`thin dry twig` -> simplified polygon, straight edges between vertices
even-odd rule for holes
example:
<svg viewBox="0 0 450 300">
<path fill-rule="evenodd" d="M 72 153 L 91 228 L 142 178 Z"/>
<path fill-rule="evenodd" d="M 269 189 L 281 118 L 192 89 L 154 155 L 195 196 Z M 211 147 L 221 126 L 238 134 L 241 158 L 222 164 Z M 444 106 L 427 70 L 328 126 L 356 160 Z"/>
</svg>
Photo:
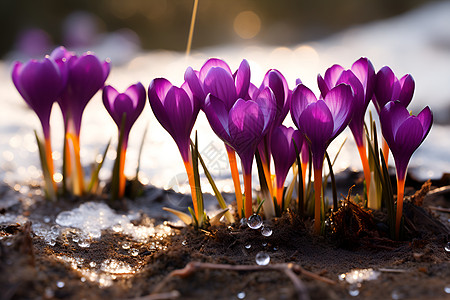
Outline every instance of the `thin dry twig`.
<svg viewBox="0 0 450 300">
<path fill-rule="evenodd" d="M 178 277 L 185 278 L 200 270 L 213 269 L 218 270 L 241 271 L 279 271 L 284 273 L 291 280 L 298 295 L 298 300 L 305 300 L 310 299 L 307 290 L 305 286 L 297 274 L 301 274 L 316 280 L 333 285 L 337 282 L 308 271 L 299 265 L 291 263 L 275 264 L 263 266 L 259 265 L 235 265 L 221 264 L 198 262 L 190 262 L 182 269 L 178 269 L 173 271 L 155 288 L 154 293 L 156 293 L 163 288 L 172 277 Z"/>
</svg>

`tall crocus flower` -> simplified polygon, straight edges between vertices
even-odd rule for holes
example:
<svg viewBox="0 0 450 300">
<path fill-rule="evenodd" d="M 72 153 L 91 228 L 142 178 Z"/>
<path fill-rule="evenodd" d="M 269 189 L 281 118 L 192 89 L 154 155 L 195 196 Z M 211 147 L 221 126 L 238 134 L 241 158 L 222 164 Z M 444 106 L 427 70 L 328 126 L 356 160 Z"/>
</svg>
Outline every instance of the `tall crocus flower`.
<svg viewBox="0 0 450 300">
<path fill-rule="evenodd" d="M 204 107 L 204 111 L 213 130 L 222 140 L 235 150 L 241 159 L 244 181 L 245 203 L 238 203 L 238 210 L 239 214 L 244 208 L 245 217 L 249 217 L 252 213 L 252 186 L 251 175 L 253 159 L 258 144 L 267 132 L 273 120 L 275 111 L 275 100 L 272 92 L 270 88 L 266 88 L 253 100 L 238 99 L 231 108 L 227 111 L 227 103 L 211 94 L 207 96 Z"/>
<path fill-rule="evenodd" d="M 122 148 L 117 150 L 119 154 L 120 152 L 118 174 L 119 182 L 118 197 L 120 198 L 124 196 L 126 179 L 124 175 L 124 169 L 128 139 L 131 128 L 141 113 L 144 107 L 146 99 L 146 91 L 143 85 L 139 81 L 138 83 L 130 86 L 124 93 L 120 93 L 114 88 L 108 85 L 103 88 L 103 101 L 104 105 L 119 129 L 119 138 L 123 137 L 119 142 Z"/>
<path fill-rule="evenodd" d="M 365 144 L 364 133 L 364 118 L 369 103 L 373 96 L 373 91 L 375 83 L 375 72 L 372 63 L 366 58 L 359 58 L 352 66 L 350 70 L 344 70 L 344 68 L 339 65 L 334 65 L 326 71 L 324 77 L 318 74 L 318 84 L 323 98 L 331 88 L 341 83 L 349 84 L 352 88 L 354 93 L 354 99 L 353 103 L 354 111 L 352 119 L 349 124 L 349 128 L 350 128 L 354 137 L 357 148 L 359 152 L 363 168 L 367 188 L 369 191 L 371 175 Z"/>
<path fill-rule="evenodd" d="M 398 79 L 390 68 L 385 66 L 377 72 L 374 90 L 373 102 L 379 115 L 384 106 L 390 101 L 399 101 L 406 107 L 408 106 L 412 99 L 414 93 L 415 85 L 413 77 L 409 74 L 404 75 L 402 78 Z M 385 139 L 383 142 L 383 154 L 387 165 L 389 149 Z"/>
<path fill-rule="evenodd" d="M 69 154 L 70 145 L 72 146 L 76 170 L 73 183 L 73 193 L 80 196 L 84 190 L 84 177 L 80 159 L 80 134 L 82 115 L 86 106 L 91 99 L 104 85 L 105 81 L 109 74 L 110 70 L 110 66 L 109 61 L 100 61 L 92 52 L 87 52 L 80 56 L 77 56 L 63 47 L 59 47 L 54 50 L 51 56 L 61 65 L 67 66 L 68 74 L 67 85 L 58 101 L 64 118 L 66 135 L 66 140 L 65 144 L 67 150 L 65 154 L 67 160 L 65 162 L 67 168 L 70 169 Z M 69 173 L 66 169 L 64 175 L 68 177 Z"/>
<path fill-rule="evenodd" d="M 411 157 L 414 152 L 423 141 L 428 134 L 431 128 L 433 120 L 433 116 L 431 111 L 427 105 L 417 116 L 411 115 L 401 101 L 389 101 L 380 112 L 380 121 L 383 135 L 392 152 L 395 161 L 397 180 L 397 202 L 396 225 L 396 236 L 398 239 L 400 224 L 402 214 L 404 190 L 407 167 Z"/>
<path fill-rule="evenodd" d="M 203 213 L 198 211 L 191 152 L 190 147 L 190 135 L 200 109 L 200 104 L 197 98 L 193 97 L 191 91 L 185 82 L 180 88 L 172 85 L 167 79 L 162 78 L 158 78 L 151 81 L 148 91 L 149 101 L 154 114 L 157 119 L 166 131 L 171 135 L 178 147 L 180 152 L 187 172 L 190 185 L 195 214 L 198 221 L 199 215 Z"/>
<path fill-rule="evenodd" d="M 326 94 L 324 99 L 317 99 L 313 92 L 301 83 L 293 91 L 291 107 L 291 114 L 293 121 L 297 127 L 306 137 L 310 145 L 314 170 L 315 208 L 315 232 L 320 233 L 320 216 L 322 180 L 322 171 L 325 152 L 327 147 L 335 137 L 345 129 L 351 119 L 353 112 L 352 101 L 353 103 L 353 95 L 351 87 L 345 84 L 340 84 L 333 88 Z"/>
<path fill-rule="evenodd" d="M 47 192 L 52 192 L 48 189 L 54 189 L 53 195 L 56 189 L 56 185 L 53 180 L 53 175 L 54 171 L 52 153 L 50 127 L 49 123 L 51 111 L 53 104 L 60 95 L 66 83 L 67 74 L 64 68 L 60 69 L 52 58 L 47 57 L 42 60 L 31 60 L 24 64 L 20 62 L 15 62 L 12 73 L 12 79 L 18 91 L 30 108 L 34 110 L 38 117 L 42 126 L 45 142 L 45 153 L 47 164 L 46 168 L 48 168 L 52 183 L 46 188 Z"/>
<path fill-rule="evenodd" d="M 272 196 L 274 196 L 273 189 L 271 182 L 270 162 L 271 154 L 271 139 L 273 130 L 282 124 L 289 110 L 292 92 L 289 88 L 286 80 L 282 73 L 275 69 L 270 69 L 265 75 L 262 83 L 258 90 L 253 84 L 250 84 L 249 90 L 249 94 L 252 99 L 255 99 L 264 88 L 269 87 L 272 91 L 274 95 L 276 104 L 274 120 L 268 131 L 268 132 L 258 146 L 259 152 L 261 156 L 262 163 L 266 180 L 269 184 L 269 191 Z"/>
<path fill-rule="evenodd" d="M 207 95 L 209 94 L 223 101 L 225 105 L 225 108 L 228 112 L 239 98 L 245 99 L 249 98 L 248 92 L 250 84 L 250 68 L 248 62 L 244 59 L 234 74 L 227 63 L 221 59 L 211 58 L 205 62 L 199 71 L 194 71 L 190 66 L 186 71 L 184 77 L 190 88 L 195 98 L 200 102 L 203 108 Z M 234 149 L 225 143 L 225 146 L 229 160 L 230 168 L 235 190 L 236 199 L 238 206 L 242 206 L 242 195 L 236 158 Z"/>
<path fill-rule="evenodd" d="M 282 200 L 285 180 L 288 173 L 296 158 L 296 152 L 294 144 L 301 150 L 304 138 L 300 131 L 295 130 L 291 127 L 288 127 L 281 125 L 273 129 L 271 139 L 271 150 L 275 168 L 276 180 L 276 198 L 278 207 L 282 208 Z"/>
</svg>

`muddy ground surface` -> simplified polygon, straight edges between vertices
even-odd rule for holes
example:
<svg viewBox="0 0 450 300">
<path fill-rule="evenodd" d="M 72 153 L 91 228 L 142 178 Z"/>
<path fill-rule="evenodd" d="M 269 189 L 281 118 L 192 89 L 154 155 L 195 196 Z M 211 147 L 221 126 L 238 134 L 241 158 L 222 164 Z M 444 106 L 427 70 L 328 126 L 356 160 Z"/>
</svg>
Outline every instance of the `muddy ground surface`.
<svg viewBox="0 0 450 300">
<path fill-rule="evenodd" d="M 103 231 L 100 239 L 89 240 L 89 247 L 81 247 L 67 231 L 50 244 L 32 231 L 31 223 L 43 218 L 42 222 L 52 223 L 59 212 L 79 206 L 85 200 L 75 199 L 49 203 L 40 199 L 34 201 L 8 187 L 2 187 L 0 218 L 17 212 L 26 218 L 23 222 L 3 222 L 0 226 L 0 299 L 450 299 L 450 248 L 448 252 L 450 195 L 447 178 L 432 183 L 431 192 L 417 202 L 417 198 L 405 204 L 407 229 L 402 241 L 393 241 L 387 237 L 384 211 L 375 212 L 365 221 L 357 211 L 347 211 L 345 232 L 320 236 L 312 234 L 312 222 L 308 219 L 301 219 L 293 212 L 287 213 L 281 218 L 265 221 L 265 225 L 273 230 L 271 236 L 263 236 L 260 231 L 239 224 L 210 227 L 199 231 L 189 227 L 165 226 L 164 233 L 156 234 L 144 242 L 137 241 L 128 235 L 109 229 Z M 165 205 L 180 205 L 186 197 L 152 188 L 146 188 L 144 195 L 136 200 L 128 200 L 127 208 L 140 209 L 140 216 L 132 224 L 145 226 L 154 222 L 160 222 L 167 217 L 159 208 Z M 339 279 L 339 275 L 357 269 L 374 269 L 378 275 L 376 279 L 355 284 Z M 271 262 L 266 266 L 256 267 L 255 257 L 260 251 L 268 254 Z M 412 194 L 423 184 L 410 182 L 408 193 Z M 125 205 L 117 205 L 116 211 L 126 213 Z M 192 265 L 187 270 L 183 268 L 193 261 L 207 264 Z M 15 196 L 17 203 L 10 202 Z"/>
</svg>

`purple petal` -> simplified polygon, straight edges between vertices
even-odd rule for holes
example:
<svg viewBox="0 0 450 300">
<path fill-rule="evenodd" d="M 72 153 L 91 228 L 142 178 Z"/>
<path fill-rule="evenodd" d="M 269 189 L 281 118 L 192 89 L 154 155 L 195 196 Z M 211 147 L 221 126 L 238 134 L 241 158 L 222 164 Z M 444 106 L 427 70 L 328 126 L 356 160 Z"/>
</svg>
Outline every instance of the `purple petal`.
<svg viewBox="0 0 450 300">
<path fill-rule="evenodd" d="M 395 141 L 394 137 L 395 137 L 400 126 L 406 119 L 410 117 L 410 115 L 406 108 L 398 101 L 390 101 L 383 107 L 379 114 L 382 132 L 384 137 L 390 148 L 395 147 Z"/>
<path fill-rule="evenodd" d="M 411 116 L 406 119 L 399 127 L 396 133 L 395 138 L 395 144 L 393 148 L 391 148 L 396 164 L 397 174 L 399 178 L 404 178 L 409 161 L 414 151 L 416 150 L 423 140 L 422 138 L 424 133 L 421 122 L 415 117 Z"/>
<path fill-rule="evenodd" d="M 415 87 L 415 83 L 413 78 L 411 75 L 407 74 L 407 75 L 403 76 L 399 81 L 401 88 L 401 90 L 398 99 L 392 99 L 394 100 L 398 100 L 406 107 L 408 106 L 412 99 L 414 93 Z"/>
<path fill-rule="evenodd" d="M 325 72 L 324 79 L 324 80 L 328 88 L 329 89 L 330 89 L 335 86 L 336 86 L 337 81 L 344 70 L 343 67 L 337 64 L 336 64 L 332 66 Z"/>
<path fill-rule="evenodd" d="M 231 74 L 222 68 L 216 67 L 212 67 L 209 71 L 205 78 L 203 86 L 204 90 L 206 94 L 210 93 L 214 96 L 220 99 L 225 103 L 228 110 L 232 107 L 237 98 L 235 85 Z"/>
<path fill-rule="evenodd" d="M 149 86 L 148 91 L 148 96 L 150 105 L 154 114 L 156 118 L 163 127 L 165 129 L 169 132 L 173 132 L 171 124 L 171 120 L 169 117 L 168 113 L 165 108 L 164 103 L 166 96 L 172 85 L 167 79 L 163 78 L 157 78 L 152 80 Z"/>
<path fill-rule="evenodd" d="M 241 98 L 243 99 L 247 98 L 250 81 L 250 67 L 247 61 L 247 60 L 244 59 L 241 63 L 237 71 L 236 70 L 235 83 L 237 95 L 237 98 Z"/>
<path fill-rule="evenodd" d="M 324 99 L 326 95 L 331 87 L 329 87 L 323 78 L 320 74 L 318 74 L 317 79 L 318 86 L 321 93 L 321 99 Z"/>
<path fill-rule="evenodd" d="M 389 67 L 385 66 L 380 69 L 376 75 L 376 79 L 375 84 L 373 101 L 379 114 L 381 110 L 386 104 L 386 103 L 392 100 L 398 100 L 396 99 L 392 99 L 394 84 L 397 79 L 392 71 Z"/>
<path fill-rule="evenodd" d="M 365 101 L 368 103 L 372 97 L 375 83 L 375 71 L 373 66 L 369 59 L 362 57 L 355 62 L 352 66 L 351 69 L 355 75 L 359 80 L 363 86 L 365 93 Z"/>
<path fill-rule="evenodd" d="M 223 101 L 215 97 L 208 93 L 208 95 L 205 102 L 204 111 L 207 118 L 209 122 L 211 127 L 218 137 L 227 143 L 230 143 L 231 138 L 229 133 L 228 116 L 229 118 L 228 112 Z"/>
<path fill-rule="evenodd" d="M 275 97 L 276 103 L 276 111 L 275 118 L 274 122 L 275 126 L 281 125 L 281 124 L 286 116 L 290 106 L 290 97 L 289 88 L 286 80 L 282 74 L 277 70 L 274 69 L 267 72 L 263 82 L 263 86 L 270 87 Z"/>
<path fill-rule="evenodd" d="M 267 132 L 271 126 L 275 116 L 276 112 L 276 107 L 275 98 L 273 94 L 271 89 L 267 86 L 266 88 L 262 90 L 256 99 L 254 100 L 257 104 L 258 105 L 264 119 L 264 121 L 262 133 L 263 135 L 267 133 Z"/>
<path fill-rule="evenodd" d="M 199 100 L 202 106 L 203 106 L 206 96 L 206 94 L 205 94 L 197 73 L 198 72 L 194 71 L 191 67 L 188 67 L 185 72 L 184 77 L 185 80 L 189 86 L 190 90 L 191 90 L 193 95 Z"/>
<path fill-rule="evenodd" d="M 317 101 L 317 99 L 313 92 L 303 84 L 299 84 L 292 92 L 291 107 L 291 115 L 293 122 L 300 130 L 299 123 L 300 116 L 305 109 L 308 105 Z"/>
<path fill-rule="evenodd" d="M 339 85 L 331 89 L 327 94 L 324 100 L 326 103 L 332 115 L 334 124 L 333 135 L 332 133 L 333 138 L 343 131 L 348 124 L 353 114 L 353 94 L 350 86 L 345 84 L 339 84 Z"/>
<path fill-rule="evenodd" d="M 223 69 L 229 73 L 231 75 L 232 73 L 230 68 L 227 63 L 220 59 L 215 58 L 211 58 L 206 61 L 200 70 L 198 76 L 200 82 L 204 82 L 205 79 L 210 69 L 214 67 L 218 67 Z"/>
<path fill-rule="evenodd" d="M 103 103 L 105 107 L 109 113 L 113 118 L 117 125 L 121 124 L 117 122 L 115 116 L 112 115 L 115 114 L 115 113 L 113 109 L 114 102 L 119 93 L 115 88 L 109 85 L 108 85 L 103 88 L 102 96 L 103 102 Z"/>
<path fill-rule="evenodd" d="M 433 115 L 429 107 L 427 106 L 417 115 L 417 119 L 421 122 L 424 134 L 422 139 L 425 139 L 431 129 L 431 128 L 433 121 Z"/>
</svg>

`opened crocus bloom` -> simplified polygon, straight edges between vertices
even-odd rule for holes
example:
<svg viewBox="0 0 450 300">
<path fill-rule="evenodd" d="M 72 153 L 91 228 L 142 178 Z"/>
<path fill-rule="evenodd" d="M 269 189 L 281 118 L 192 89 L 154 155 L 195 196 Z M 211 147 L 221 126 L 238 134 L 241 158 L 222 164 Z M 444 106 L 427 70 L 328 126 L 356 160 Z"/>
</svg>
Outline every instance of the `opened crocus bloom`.
<svg viewBox="0 0 450 300">
<path fill-rule="evenodd" d="M 353 116 L 349 124 L 349 128 L 351 129 L 353 135 L 359 152 L 363 167 L 367 190 L 369 195 L 370 182 L 371 176 L 365 144 L 364 133 L 364 119 L 367 108 L 370 101 L 372 99 L 375 82 L 375 73 L 372 63 L 366 58 L 361 58 L 352 65 L 351 70 L 345 70 L 339 65 L 334 65 L 327 70 L 323 78 L 319 74 L 318 79 L 318 83 L 323 99 L 331 88 L 341 83 L 349 84 L 352 88 L 354 93 L 354 100 L 352 104 L 354 108 Z M 369 206 L 372 207 L 371 202 L 369 198 Z"/>
<path fill-rule="evenodd" d="M 278 207 L 282 208 L 283 201 L 282 200 L 283 196 L 284 184 L 286 177 L 296 158 L 296 152 L 294 142 L 299 152 L 302 147 L 304 139 L 304 137 L 298 130 L 294 130 L 292 127 L 288 127 L 281 125 L 273 130 L 271 140 L 271 150 L 274 162 L 276 178 L 276 198 Z"/>
<path fill-rule="evenodd" d="M 392 70 L 389 67 L 385 66 L 377 72 L 376 77 L 373 99 L 373 102 L 379 115 L 382 108 L 390 101 L 400 101 L 404 107 L 407 107 L 411 101 L 414 93 L 415 85 L 413 77 L 409 74 L 404 75 L 401 79 L 397 78 Z M 383 140 L 383 153 L 386 164 L 388 163 L 389 147 L 385 140 Z"/>
<path fill-rule="evenodd" d="M 219 138 L 220 138 L 237 152 L 241 160 L 244 179 L 245 199 L 243 206 L 238 206 L 238 213 L 243 208 L 247 219 L 252 213 L 252 189 L 251 174 L 253 159 L 258 144 L 266 133 L 267 133 L 275 115 L 275 100 L 272 92 L 270 88 L 266 88 L 253 100 L 238 99 L 231 109 L 227 111 L 227 103 L 216 97 L 208 93 L 204 108 L 205 113 L 212 128 Z"/>
<path fill-rule="evenodd" d="M 185 73 L 185 79 L 192 91 L 194 97 L 200 102 L 203 108 L 207 96 L 209 94 L 224 102 L 226 111 L 229 111 L 238 99 L 250 99 L 248 94 L 250 83 L 250 68 L 248 62 L 244 59 L 235 73 L 232 73 L 230 68 L 227 63 L 222 60 L 215 58 L 211 58 L 205 62 L 199 71 L 194 71 L 190 66 Z M 243 202 L 238 170 L 237 166 L 235 150 L 225 143 L 235 190 L 236 199 L 238 207 L 242 207 Z"/>
<path fill-rule="evenodd" d="M 351 87 L 345 84 L 340 84 L 333 88 L 326 94 L 324 99 L 317 99 L 313 92 L 301 83 L 294 90 L 292 95 L 291 114 L 293 121 L 299 130 L 304 134 L 307 139 L 311 149 L 314 172 L 315 204 L 315 232 L 319 234 L 321 224 L 320 215 L 322 180 L 322 170 L 324 157 L 326 149 L 333 139 L 345 129 L 351 119 L 353 112 L 353 95 Z"/>
<path fill-rule="evenodd" d="M 119 130 L 119 137 L 122 137 L 121 144 L 119 160 L 119 182 L 118 197 L 120 198 L 124 196 L 126 179 L 124 175 L 124 168 L 128 139 L 131 128 L 141 113 L 144 107 L 146 99 L 146 92 L 144 87 L 139 81 L 139 83 L 132 85 L 123 93 L 119 93 L 116 89 L 111 86 L 105 86 L 103 90 L 103 102 L 105 107 L 113 119 Z"/>
<path fill-rule="evenodd" d="M 396 226 L 396 236 L 398 239 L 400 224 L 402 214 L 404 189 L 407 166 L 412 155 L 428 134 L 431 128 L 433 120 L 433 116 L 431 111 L 427 105 L 417 116 L 411 115 L 401 101 L 389 101 L 386 105 L 380 112 L 380 121 L 383 135 L 392 152 L 395 162 L 397 178 L 397 203 Z"/>
<path fill-rule="evenodd" d="M 64 170 L 64 176 L 69 177 L 71 168 L 70 157 L 74 155 L 75 167 L 73 182 L 73 193 L 80 196 L 84 191 L 84 177 L 80 159 L 80 134 L 82 117 L 85 107 L 91 99 L 104 85 L 105 81 L 109 74 L 110 70 L 110 65 L 108 61 L 100 61 L 94 54 L 87 52 L 80 56 L 78 56 L 62 47 L 57 47 L 51 55 L 60 65 L 66 67 L 68 71 L 67 85 L 58 101 L 64 118 L 66 134 L 66 149 L 65 154 L 67 170 Z"/>
<path fill-rule="evenodd" d="M 31 60 L 24 64 L 20 62 L 16 62 L 13 67 L 12 76 L 13 81 L 17 89 L 29 107 L 33 109 L 37 115 L 41 123 L 45 140 L 45 153 L 47 164 L 46 168 L 48 168 L 52 182 L 46 189 L 47 192 L 51 192 L 47 188 L 53 188 L 53 195 L 56 190 L 56 185 L 53 181 L 53 175 L 54 171 L 52 154 L 50 124 L 49 122 L 52 107 L 54 103 L 60 95 L 65 86 L 67 78 L 67 74 L 64 68 L 60 69 L 56 63 L 52 58 L 47 57 L 42 60 Z"/>
<path fill-rule="evenodd" d="M 167 79 L 162 78 L 158 78 L 151 81 L 148 91 L 149 101 L 154 114 L 157 119 L 166 131 L 171 135 L 178 147 L 180 152 L 187 172 L 190 185 L 195 214 L 198 220 L 200 212 L 198 210 L 191 153 L 190 146 L 190 135 L 200 109 L 200 104 L 197 98 L 194 98 L 186 82 L 180 88 L 172 85 Z"/>
</svg>

